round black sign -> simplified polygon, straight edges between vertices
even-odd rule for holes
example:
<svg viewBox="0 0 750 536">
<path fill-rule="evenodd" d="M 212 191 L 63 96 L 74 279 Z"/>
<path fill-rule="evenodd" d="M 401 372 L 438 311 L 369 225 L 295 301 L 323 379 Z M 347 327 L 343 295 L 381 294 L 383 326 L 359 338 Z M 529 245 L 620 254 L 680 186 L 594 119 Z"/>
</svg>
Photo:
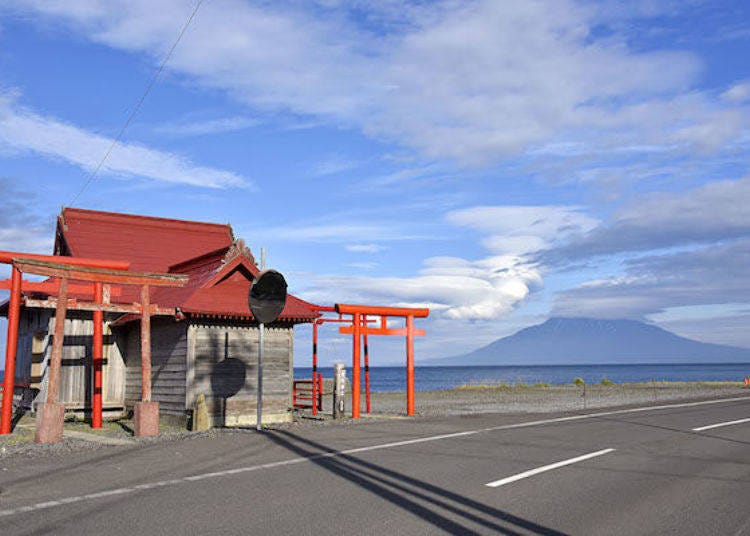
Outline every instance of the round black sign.
<svg viewBox="0 0 750 536">
<path fill-rule="evenodd" d="M 281 313 L 286 303 L 287 291 L 287 284 L 282 274 L 274 270 L 269 269 L 259 273 L 257 277 L 250 287 L 248 301 L 251 312 L 259 323 L 267 324 L 276 320 Z"/>
</svg>

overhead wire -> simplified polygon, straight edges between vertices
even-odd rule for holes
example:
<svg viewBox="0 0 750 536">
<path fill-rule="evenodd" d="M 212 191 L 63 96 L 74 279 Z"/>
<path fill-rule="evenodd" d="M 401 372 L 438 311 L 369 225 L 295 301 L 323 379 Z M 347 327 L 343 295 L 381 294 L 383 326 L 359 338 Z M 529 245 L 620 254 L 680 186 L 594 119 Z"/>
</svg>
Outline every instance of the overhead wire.
<svg viewBox="0 0 750 536">
<path fill-rule="evenodd" d="M 97 176 L 114 149 L 121 140 L 123 136 L 142 106 L 146 98 L 156 83 L 173 54 L 196 15 L 204 0 L 198 0 L 188 19 L 182 27 L 176 39 L 156 71 L 150 80 L 145 90 L 128 116 L 125 122 L 103 156 L 94 169 L 89 175 L 71 201 L 70 206 L 75 203 Z"/>
</svg>

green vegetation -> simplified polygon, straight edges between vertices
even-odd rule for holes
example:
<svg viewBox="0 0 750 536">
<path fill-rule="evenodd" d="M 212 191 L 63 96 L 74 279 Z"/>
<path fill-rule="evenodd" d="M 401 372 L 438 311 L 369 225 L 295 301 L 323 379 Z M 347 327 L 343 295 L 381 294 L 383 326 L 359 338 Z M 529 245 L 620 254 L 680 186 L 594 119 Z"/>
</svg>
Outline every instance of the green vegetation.
<svg viewBox="0 0 750 536">
<path fill-rule="evenodd" d="M 585 383 L 585 382 L 580 376 L 573 381 L 573 384 L 580 387 L 586 384 Z"/>
<path fill-rule="evenodd" d="M 611 386 L 615 383 L 606 378 L 602 378 L 601 382 L 601 385 L 606 386 Z"/>
</svg>

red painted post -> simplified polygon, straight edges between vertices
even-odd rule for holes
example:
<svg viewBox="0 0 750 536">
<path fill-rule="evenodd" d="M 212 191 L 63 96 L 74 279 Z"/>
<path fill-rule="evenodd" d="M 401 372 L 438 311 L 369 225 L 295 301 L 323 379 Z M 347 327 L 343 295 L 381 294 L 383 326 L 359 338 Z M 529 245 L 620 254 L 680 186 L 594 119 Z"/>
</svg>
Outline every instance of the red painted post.
<svg viewBox="0 0 750 536">
<path fill-rule="evenodd" d="M 366 402 L 366 413 L 369 414 L 371 413 L 370 380 L 369 365 L 369 355 L 368 338 L 368 334 L 365 332 L 363 336 L 364 348 L 364 356 L 365 378 Z M 366 321 L 364 325 L 365 329 L 367 326 Z"/>
<path fill-rule="evenodd" d="M 148 285 L 143 285 L 141 291 L 141 336 L 142 394 L 142 402 L 151 402 L 151 343 L 150 338 L 151 334 L 150 325 L 150 290 Z"/>
<path fill-rule="evenodd" d="M 312 415 L 317 416 L 317 396 L 318 392 L 317 385 L 317 354 L 318 332 L 318 321 L 314 319 L 313 324 L 312 368 Z"/>
<path fill-rule="evenodd" d="M 410 315 L 406 317 L 406 329 L 407 333 L 406 338 L 406 347 L 407 361 L 406 365 L 407 371 L 407 415 L 414 415 L 415 411 L 414 375 L 414 317 Z"/>
<path fill-rule="evenodd" d="M 318 375 L 318 397 L 316 401 L 315 399 L 315 403 L 322 412 L 322 404 L 323 382 L 323 376 L 320 372 Z"/>
<path fill-rule="evenodd" d="M 60 284 L 57 301 L 52 349 L 49 365 L 49 375 L 46 404 L 57 404 L 60 384 L 60 373 L 64 340 L 64 330 L 67 307 L 68 279 L 62 278 Z"/>
<path fill-rule="evenodd" d="M 103 355 L 103 311 L 93 311 L 93 342 L 92 346 L 93 384 L 92 411 L 92 419 L 91 424 L 92 428 L 102 428 L 102 422 L 103 405 L 102 400 L 102 377 Z M 94 284 L 94 301 L 97 303 L 102 303 L 103 297 L 103 284 L 98 282 Z"/>
<path fill-rule="evenodd" d="M 360 391 L 361 387 L 360 384 L 361 380 L 360 375 L 360 333 L 361 315 L 358 313 L 353 313 L 353 342 L 352 385 L 352 418 L 356 419 L 360 417 Z"/>
<path fill-rule="evenodd" d="M 21 271 L 14 267 L 12 273 L 11 291 L 8 314 L 5 366 L 4 373 L 2 406 L 0 424 L 0 434 L 4 435 L 11 433 L 15 373 L 19 323 L 22 279 Z"/>
</svg>

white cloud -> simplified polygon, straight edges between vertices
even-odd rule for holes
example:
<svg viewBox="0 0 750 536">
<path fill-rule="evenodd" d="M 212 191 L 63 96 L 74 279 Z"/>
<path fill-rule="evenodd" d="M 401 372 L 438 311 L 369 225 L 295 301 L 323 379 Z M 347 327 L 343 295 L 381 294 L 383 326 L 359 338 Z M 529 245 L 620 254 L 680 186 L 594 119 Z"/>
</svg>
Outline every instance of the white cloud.
<svg viewBox="0 0 750 536">
<path fill-rule="evenodd" d="M 736 107 L 736 98 L 717 103 L 712 95 L 695 90 L 702 66 L 690 53 L 662 50 L 634 52 L 623 37 L 595 38 L 592 28 L 613 23 L 611 13 L 572 0 L 440 2 L 434 3 L 339 3 L 311 4 L 288 2 L 252 4 L 235 0 L 207 1 L 170 61 L 169 70 L 186 75 L 203 86 L 221 89 L 240 101 L 259 109 L 323 118 L 331 124 L 357 128 L 374 137 L 396 141 L 429 157 L 448 158 L 479 165 L 550 143 L 581 142 L 585 150 L 646 145 L 715 151 L 730 140 L 747 121 L 747 110 Z M 94 41 L 120 49 L 146 54 L 160 61 L 192 6 L 178 0 L 92 0 L 81 2 L 15 0 L 11 8 L 70 23 L 72 27 Z"/>
<path fill-rule="evenodd" d="M 340 155 L 332 155 L 327 158 L 315 164 L 313 168 L 313 174 L 316 176 L 324 176 L 337 174 L 354 169 L 360 166 L 360 162 L 350 159 Z"/>
<path fill-rule="evenodd" d="M 45 227 L 38 226 L 26 227 L 16 227 L 10 226 L 8 227 L 0 228 L 0 250 L 19 251 L 35 253 L 50 254 L 53 248 L 53 235 L 52 230 Z"/>
<path fill-rule="evenodd" d="M 438 317 L 465 320 L 489 320 L 507 315 L 521 305 L 531 292 L 542 287 L 543 270 L 530 258 L 529 253 L 549 247 L 572 235 L 587 232 L 596 226 L 597 221 L 583 213 L 581 207 L 551 206 L 479 206 L 449 212 L 444 219 L 449 223 L 478 230 L 483 234 L 482 243 L 493 255 L 476 260 L 442 256 L 425 259 L 419 273 L 412 277 L 383 277 L 310 275 L 302 279 L 302 296 L 315 302 L 328 303 L 333 300 L 397 305 L 430 307 Z M 373 244 L 354 244 L 346 247 L 351 251 L 377 251 Z"/>
<path fill-rule="evenodd" d="M 348 263 L 347 266 L 360 270 L 370 271 L 375 269 L 379 267 L 379 263 L 369 262 L 355 262 L 353 263 Z"/>
<path fill-rule="evenodd" d="M 511 256 L 497 256 L 472 262 L 463 259 L 443 257 L 427 259 L 423 270 L 415 277 L 313 276 L 301 293 L 305 298 L 322 303 L 328 303 L 334 300 L 345 302 L 381 303 L 401 306 L 430 307 L 436 314 L 453 319 L 484 319 L 495 318 L 509 313 L 528 296 L 531 289 L 541 285 L 541 277 L 537 269 Z M 335 289 L 336 296 L 331 296 L 331 289 Z"/>
<path fill-rule="evenodd" d="M 569 237 L 589 232 L 597 226 L 597 220 L 583 213 L 581 207 L 555 206 L 480 206 L 450 212 L 446 218 L 451 223 L 476 229 L 488 235 L 481 243 L 490 250 L 499 253 L 525 254 L 541 250 L 563 241 Z"/>
<path fill-rule="evenodd" d="M 386 247 L 376 244 L 353 244 L 349 245 L 346 245 L 345 248 L 348 251 L 353 252 L 372 253 L 376 253 L 387 249 Z"/>
<path fill-rule="evenodd" d="M 246 236 L 254 236 L 258 240 L 266 238 L 273 241 L 336 243 L 356 241 L 364 237 L 371 240 L 389 241 L 437 240 L 441 237 L 416 232 L 404 233 L 405 225 L 355 224 L 345 222 L 319 223 L 321 224 L 300 222 L 295 224 L 270 228 L 266 227 L 259 227 L 248 232 Z"/>
<path fill-rule="evenodd" d="M 59 159 L 76 165 L 88 171 L 92 171 L 109 148 L 112 142 L 111 138 L 99 135 L 52 117 L 42 116 L 16 104 L 11 96 L 0 94 L 0 150 L 35 153 L 48 158 Z M 136 176 L 159 181 L 214 188 L 245 187 L 249 185 L 247 180 L 233 172 L 195 165 L 187 158 L 174 154 L 153 149 L 134 143 L 120 143 L 115 147 L 102 168 L 103 172 L 118 176 Z"/>
<path fill-rule="evenodd" d="M 641 195 L 613 215 L 610 221 L 584 234 L 572 237 L 570 243 L 550 252 L 543 257 L 550 262 L 571 260 L 576 261 L 590 256 L 621 252 L 644 251 L 681 246 L 698 243 L 710 243 L 750 236 L 750 177 L 736 180 L 717 181 L 682 192 L 660 192 Z"/>
<path fill-rule="evenodd" d="M 733 86 L 723 93 L 721 96 L 724 100 L 734 103 L 741 103 L 750 100 L 750 81 L 744 81 Z"/>
<path fill-rule="evenodd" d="M 243 130 L 259 125 L 260 121 L 250 117 L 239 116 L 235 117 L 228 117 L 198 121 L 190 121 L 162 124 L 153 129 L 158 133 L 176 137 L 186 137 L 195 136 L 212 135 Z"/>
</svg>

